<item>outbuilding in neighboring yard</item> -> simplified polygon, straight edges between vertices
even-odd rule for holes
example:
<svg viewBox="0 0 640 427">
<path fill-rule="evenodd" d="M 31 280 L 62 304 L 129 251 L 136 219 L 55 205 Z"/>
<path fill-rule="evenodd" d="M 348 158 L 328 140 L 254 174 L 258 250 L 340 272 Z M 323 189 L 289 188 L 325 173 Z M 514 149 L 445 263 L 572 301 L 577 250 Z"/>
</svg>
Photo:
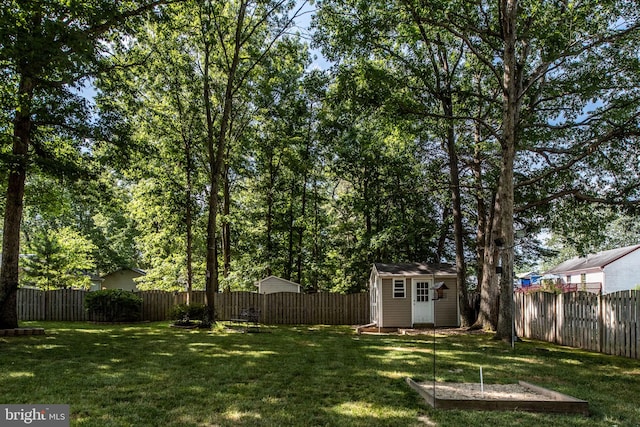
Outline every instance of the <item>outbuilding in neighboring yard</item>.
<svg viewBox="0 0 640 427">
<path fill-rule="evenodd" d="M 130 291 L 137 291 L 137 285 L 134 279 L 146 275 L 146 271 L 136 268 L 122 268 L 106 275 L 102 279 L 102 289 L 120 289 Z"/>
<path fill-rule="evenodd" d="M 271 275 L 257 282 L 256 285 L 258 288 L 258 293 L 264 294 L 268 294 L 280 292 L 302 293 L 302 287 L 300 284 L 275 276 Z"/>
<path fill-rule="evenodd" d="M 458 291 L 455 267 L 447 264 L 408 263 L 400 264 L 389 264 L 375 263 L 372 269 L 369 283 L 371 303 L 371 322 L 380 328 L 407 328 L 432 325 L 439 327 L 458 327 L 460 323 L 459 307 L 457 295 Z"/>
</svg>

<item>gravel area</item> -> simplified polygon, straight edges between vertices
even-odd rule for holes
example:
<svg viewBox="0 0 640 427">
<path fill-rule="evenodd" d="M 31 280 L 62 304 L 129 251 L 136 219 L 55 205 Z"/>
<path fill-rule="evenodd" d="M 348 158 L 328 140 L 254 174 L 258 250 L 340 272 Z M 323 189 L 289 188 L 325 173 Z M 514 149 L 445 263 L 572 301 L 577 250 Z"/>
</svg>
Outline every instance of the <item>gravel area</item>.
<svg viewBox="0 0 640 427">
<path fill-rule="evenodd" d="M 512 400 L 535 401 L 546 401 L 553 400 L 551 397 L 542 395 L 519 384 L 484 384 L 484 392 L 479 383 L 435 383 L 436 399 L 450 399 L 461 400 L 465 399 L 482 400 Z M 431 393 L 433 390 L 433 383 L 426 382 L 418 384 L 423 388 Z"/>
</svg>

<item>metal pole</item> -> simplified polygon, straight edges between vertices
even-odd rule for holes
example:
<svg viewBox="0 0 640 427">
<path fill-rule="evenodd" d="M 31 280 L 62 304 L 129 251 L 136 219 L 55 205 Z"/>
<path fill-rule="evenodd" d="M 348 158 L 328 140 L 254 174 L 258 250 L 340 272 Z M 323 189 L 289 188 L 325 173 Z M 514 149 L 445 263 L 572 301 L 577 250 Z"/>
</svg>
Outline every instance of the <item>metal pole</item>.
<svg viewBox="0 0 640 427">
<path fill-rule="evenodd" d="M 435 302 L 435 298 L 432 298 L 433 314 L 433 407 L 436 408 L 436 384 L 435 386 L 436 380 L 436 317 Z M 434 297 L 435 295 L 436 291 L 434 286 L 433 291 Z"/>
<path fill-rule="evenodd" d="M 515 293 L 513 289 L 513 279 L 511 280 L 512 296 L 512 326 L 512 331 L 511 344 L 512 350 L 515 349 L 515 342 L 516 338 L 515 333 Z"/>
</svg>

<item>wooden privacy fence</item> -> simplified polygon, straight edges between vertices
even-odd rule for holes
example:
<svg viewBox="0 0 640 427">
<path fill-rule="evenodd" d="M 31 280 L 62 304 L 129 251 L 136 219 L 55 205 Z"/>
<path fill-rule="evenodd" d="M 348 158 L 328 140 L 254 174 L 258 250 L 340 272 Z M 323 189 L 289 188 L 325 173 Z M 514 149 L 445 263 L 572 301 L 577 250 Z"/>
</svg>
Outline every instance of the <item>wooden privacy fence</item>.
<svg viewBox="0 0 640 427">
<path fill-rule="evenodd" d="M 291 293 L 260 294 L 247 292 L 216 293 L 214 301 L 217 320 L 229 320 L 238 316 L 243 308 L 254 308 L 260 310 L 260 322 L 267 324 L 317 324 L 350 325 L 364 324 L 369 322 L 369 293 L 350 294 L 346 295 L 330 293 L 303 294 Z M 91 321 L 84 308 L 84 298 L 88 291 L 67 290 L 44 291 L 29 289 L 18 289 L 18 316 L 20 320 L 85 321 Z M 186 292 L 175 293 L 162 291 L 144 291 L 135 293 L 142 298 L 142 320 L 151 321 L 168 320 L 170 310 L 173 306 L 186 302 Z M 205 303 L 205 293 L 201 291 L 194 291 L 190 300 L 194 303 Z"/>
<path fill-rule="evenodd" d="M 540 292 L 536 293 L 515 295 L 515 322 L 517 336 L 531 338 L 608 354 L 640 359 L 640 291 L 622 291 L 616 293 L 604 295 L 582 292 L 556 294 Z"/>
</svg>

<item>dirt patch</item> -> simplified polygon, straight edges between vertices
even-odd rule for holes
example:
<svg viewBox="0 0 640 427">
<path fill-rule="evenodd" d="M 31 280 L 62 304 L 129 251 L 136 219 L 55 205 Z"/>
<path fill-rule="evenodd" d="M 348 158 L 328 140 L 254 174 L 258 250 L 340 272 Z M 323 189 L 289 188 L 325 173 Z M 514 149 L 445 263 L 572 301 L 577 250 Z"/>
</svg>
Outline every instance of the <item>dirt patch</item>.
<svg viewBox="0 0 640 427">
<path fill-rule="evenodd" d="M 530 401 L 534 400 L 539 401 L 549 400 L 550 397 L 538 393 L 519 384 L 484 384 L 484 386 L 478 383 L 435 383 L 435 396 L 440 399 L 474 399 L 497 400 L 526 400 Z M 433 391 L 433 383 L 425 382 L 418 385 Z"/>
<path fill-rule="evenodd" d="M 568 413 L 589 416 L 588 402 L 522 381 L 515 384 L 486 384 L 482 386 L 476 383 L 451 383 L 415 382 L 410 378 L 406 378 L 407 384 L 421 395 L 427 404 L 437 409 L 448 410 L 460 410 L 523 411 L 553 413 Z"/>
</svg>

